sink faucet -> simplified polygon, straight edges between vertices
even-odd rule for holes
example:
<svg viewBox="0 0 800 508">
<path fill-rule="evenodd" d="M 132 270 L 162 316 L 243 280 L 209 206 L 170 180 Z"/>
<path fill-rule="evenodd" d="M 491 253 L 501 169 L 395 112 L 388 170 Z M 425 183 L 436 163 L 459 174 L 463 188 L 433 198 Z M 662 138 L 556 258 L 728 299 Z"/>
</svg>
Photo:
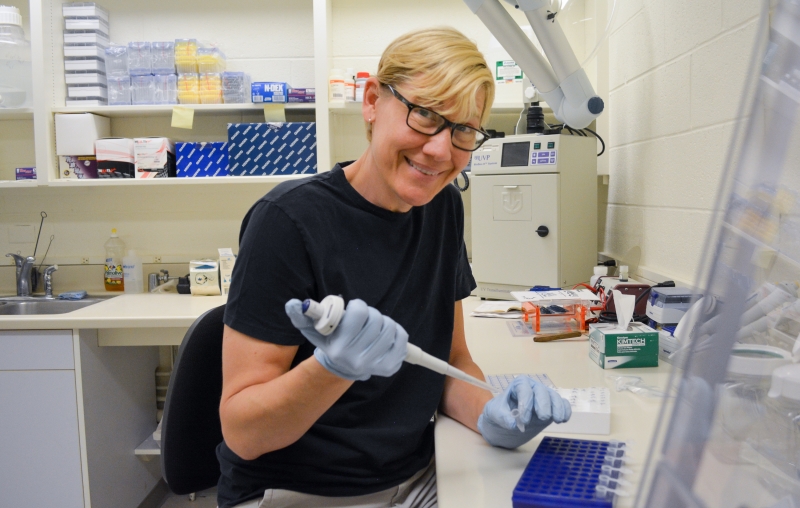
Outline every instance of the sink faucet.
<svg viewBox="0 0 800 508">
<path fill-rule="evenodd" d="M 13 257 L 16 267 L 16 282 L 17 296 L 31 296 L 31 273 L 35 260 L 35 258 L 31 256 L 24 258 L 18 254 L 8 253 L 5 257 Z"/>
<path fill-rule="evenodd" d="M 45 269 L 44 273 L 44 277 L 45 299 L 54 299 L 52 288 L 52 273 L 58 270 L 58 265 L 52 265 Z"/>
</svg>

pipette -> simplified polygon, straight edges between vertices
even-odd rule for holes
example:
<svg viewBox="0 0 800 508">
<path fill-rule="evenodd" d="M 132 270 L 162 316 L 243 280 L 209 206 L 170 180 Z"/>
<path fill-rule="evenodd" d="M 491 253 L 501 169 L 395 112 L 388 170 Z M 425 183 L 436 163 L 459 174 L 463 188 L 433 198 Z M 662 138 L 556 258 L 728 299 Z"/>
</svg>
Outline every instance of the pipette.
<svg viewBox="0 0 800 508">
<path fill-rule="evenodd" d="M 303 313 L 314 321 L 315 329 L 320 333 L 327 336 L 335 330 L 344 314 L 344 302 L 341 297 L 334 295 L 329 295 L 320 302 L 308 299 L 303 302 L 302 307 Z M 495 393 L 500 392 L 501 390 L 462 371 L 450 365 L 446 362 L 426 353 L 414 344 L 408 343 L 405 361 L 412 364 L 421 366 L 438 373 L 443 374 Z"/>
</svg>

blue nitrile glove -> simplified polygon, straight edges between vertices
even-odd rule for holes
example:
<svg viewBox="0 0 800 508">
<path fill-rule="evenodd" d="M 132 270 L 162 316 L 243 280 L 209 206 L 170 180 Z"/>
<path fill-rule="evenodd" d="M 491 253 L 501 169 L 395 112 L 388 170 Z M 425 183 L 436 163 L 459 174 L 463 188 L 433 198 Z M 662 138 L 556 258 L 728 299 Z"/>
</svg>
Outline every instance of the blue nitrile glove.
<svg viewBox="0 0 800 508">
<path fill-rule="evenodd" d="M 335 331 L 326 337 L 315 330 L 313 320 L 302 313 L 302 302 L 296 298 L 286 303 L 285 309 L 293 324 L 316 348 L 314 355 L 325 368 L 336 375 L 346 379 L 363 381 L 374 375 L 389 377 L 399 370 L 406 356 L 408 334 L 400 325 L 359 299 L 351 300 L 347 305 L 345 313 Z"/>
<path fill-rule="evenodd" d="M 566 422 L 571 416 L 571 407 L 568 401 L 563 398 L 554 390 L 527 376 L 518 376 L 509 385 L 505 391 L 487 402 L 478 420 L 478 428 L 486 441 L 491 445 L 511 449 L 518 447 L 527 442 L 553 422 L 560 423 Z M 511 412 L 518 408 L 525 432 L 519 430 L 516 419 Z"/>
</svg>

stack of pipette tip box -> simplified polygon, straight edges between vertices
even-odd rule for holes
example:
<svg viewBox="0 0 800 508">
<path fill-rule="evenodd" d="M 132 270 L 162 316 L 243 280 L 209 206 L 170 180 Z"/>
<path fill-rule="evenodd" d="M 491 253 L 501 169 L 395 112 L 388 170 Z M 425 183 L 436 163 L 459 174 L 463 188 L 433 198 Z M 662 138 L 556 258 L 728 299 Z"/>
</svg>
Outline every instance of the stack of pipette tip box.
<svg viewBox="0 0 800 508">
<path fill-rule="evenodd" d="M 625 466 L 627 460 L 626 453 L 628 446 L 625 442 L 615 441 L 609 442 L 545 437 L 534 454 L 517 484 L 512 495 L 513 508 L 552 508 L 556 507 L 573 508 L 583 507 L 600 508 L 612 508 L 616 497 L 630 495 L 630 483 L 623 478 L 631 470 Z"/>
<path fill-rule="evenodd" d="M 105 56 L 105 50 L 109 45 L 109 17 L 107 11 L 94 2 L 77 2 L 62 4 L 62 13 L 64 20 L 64 58 L 66 93 L 66 106 L 98 106 L 108 104 L 108 95 Z"/>
<path fill-rule="evenodd" d="M 113 45 L 106 49 L 106 63 L 108 75 L 109 105 L 152 105 L 177 104 L 177 77 L 175 73 L 174 41 L 134 41 L 123 45 Z"/>
</svg>

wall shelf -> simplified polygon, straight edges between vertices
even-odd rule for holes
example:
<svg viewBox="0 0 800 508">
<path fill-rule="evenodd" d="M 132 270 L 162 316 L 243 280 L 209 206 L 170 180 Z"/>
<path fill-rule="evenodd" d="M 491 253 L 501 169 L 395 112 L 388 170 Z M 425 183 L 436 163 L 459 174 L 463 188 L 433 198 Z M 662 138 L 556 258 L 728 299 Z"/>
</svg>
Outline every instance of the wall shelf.
<svg viewBox="0 0 800 508">
<path fill-rule="evenodd" d="M 0 120 L 33 120 L 33 108 L 18 108 L 16 109 L 0 109 Z"/>
<path fill-rule="evenodd" d="M 209 185 L 266 184 L 276 184 L 286 181 L 312 176 L 307 174 L 299 175 L 257 176 L 236 176 L 214 177 L 186 178 L 127 179 L 59 179 L 48 182 L 47 186 L 62 188 L 76 187 L 129 186 L 158 186 L 189 185 Z M 3 182 L 0 182 L 1 187 Z"/>
<path fill-rule="evenodd" d="M 264 104 L 245 103 L 241 104 L 199 104 L 165 105 L 117 106 L 77 107 L 58 107 L 52 108 L 52 113 L 92 113 L 112 118 L 119 117 L 143 117 L 172 115 L 173 106 L 178 106 L 193 109 L 196 115 L 216 115 L 228 113 L 256 113 L 263 110 Z M 289 103 L 283 105 L 285 110 L 296 111 L 312 111 L 316 108 L 314 103 Z"/>
<path fill-rule="evenodd" d="M 0 188 L 29 188 L 36 187 L 38 184 L 36 180 L 0 180 Z"/>
</svg>

